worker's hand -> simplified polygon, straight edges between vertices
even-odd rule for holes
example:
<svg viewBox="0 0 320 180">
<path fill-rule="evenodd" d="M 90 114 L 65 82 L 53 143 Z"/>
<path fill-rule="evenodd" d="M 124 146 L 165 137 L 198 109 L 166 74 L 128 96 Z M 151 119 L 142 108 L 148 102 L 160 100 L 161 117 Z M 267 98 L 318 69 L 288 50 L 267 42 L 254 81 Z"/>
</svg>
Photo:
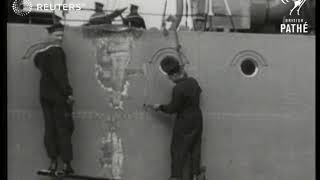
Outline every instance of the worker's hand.
<svg viewBox="0 0 320 180">
<path fill-rule="evenodd" d="M 160 104 L 153 104 L 152 107 L 155 111 L 159 111 L 160 109 Z"/>
<path fill-rule="evenodd" d="M 69 104 L 73 104 L 75 100 L 74 99 L 72 95 L 69 95 L 67 99 L 67 103 Z"/>
</svg>

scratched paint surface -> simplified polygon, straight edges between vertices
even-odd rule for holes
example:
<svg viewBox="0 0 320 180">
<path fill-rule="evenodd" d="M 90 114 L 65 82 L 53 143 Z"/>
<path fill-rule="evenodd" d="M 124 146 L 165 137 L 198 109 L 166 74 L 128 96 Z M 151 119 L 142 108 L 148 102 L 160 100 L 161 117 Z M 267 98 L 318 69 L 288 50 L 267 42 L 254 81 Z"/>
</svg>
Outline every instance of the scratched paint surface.
<svg viewBox="0 0 320 180">
<path fill-rule="evenodd" d="M 124 154 L 123 156 L 122 142 L 121 138 L 118 136 L 117 131 L 117 121 L 119 121 L 119 118 L 118 118 L 112 114 L 108 115 L 101 113 L 102 114 L 98 114 L 103 117 L 104 121 L 103 119 L 101 126 L 102 128 L 102 132 L 100 140 L 101 142 L 100 146 L 99 161 L 101 169 L 98 173 L 99 176 L 103 177 L 107 177 L 117 179 L 121 179 L 122 177 Z"/>
<path fill-rule="evenodd" d="M 109 98 L 109 105 L 116 109 L 123 109 L 123 98 L 128 96 L 128 89 L 130 84 L 128 80 L 128 74 L 126 70 L 130 61 L 130 50 L 132 42 L 132 37 L 128 34 L 123 34 L 119 35 L 111 35 L 104 37 L 92 40 L 92 42 L 95 46 L 94 50 L 97 63 L 95 64 L 97 81 L 104 90 Z"/>
<path fill-rule="evenodd" d="M 131 60 L 130 49 L 132 46 L 133 37 L 128 33 L 124 33 L 120 34 L 110 34 L 102 37 L 94 38 L 91 41 L 93 45 L 93 49 L 96 60 L 95 71 L 97 82 L 104 91 L 105 93 L 105 98 L 108 103 L 109 107 L 115 110 L 124 110 L 123 104 L 124 102 L 124 98 L 128 97 L 128 89 L 130 84 L 129 79 L 128 66 Z M 108 116 L 111 121 L 106 121 L 102 126 L 104 129 L 105 134 L 102 135 L 101 140 L 101 146 L 100 148 L 101 152 L 99 160 L 101 169 L 98 174 L 103 177 L 108 177 L 118 179 L 122 179 L 124 155 L 122 147 L 122 140 L 117 131 L 116 123 L 121 120 L 112 113 Z"/>
<path fill-rule="evenodd" d="M 104 177 L 119 179 L 121 179 L 123 174 L 124 154 L 123 144 L 121 134 L 119 131 L 119 121 L 125 120 L 124 116 L 119 116 L 119 114 L 126 114 L 126 110 L 124 107 L 125 103 L 129 96 L 128 91 L 132 78 L 143 74 L 142 66 L 135 67 L 131 65 L 131 49 L 134 45 L 134 38 L 138 34 L 126 33 L 117 33 L 101 35 L 100 33 L 93 34 L 92 31 L 90 36 L 86 43 L 91 44 L 91 51 L 93 51 L 93 56 L 95 60 L 94 67 L 94 71 L 96 82 L 102 93 L 103 99 L 107 105 L 103 111 L 109 111 L 108 115 L 99 114 L 103 117 L 101 125 L 102 129 L 102 133 L 99 138 L 101 142 L 99 146 L 99 160 L 100 168 L 98 175 Z"/>
</svg>

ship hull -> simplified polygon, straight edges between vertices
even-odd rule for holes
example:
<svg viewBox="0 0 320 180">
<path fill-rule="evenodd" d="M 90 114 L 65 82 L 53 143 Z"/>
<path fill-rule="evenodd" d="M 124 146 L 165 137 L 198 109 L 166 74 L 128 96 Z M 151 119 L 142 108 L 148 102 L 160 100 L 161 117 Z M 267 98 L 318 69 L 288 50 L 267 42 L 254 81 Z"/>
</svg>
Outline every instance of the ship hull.
<svg viewBox="0 0 320 180">
<path fill-rule="evenodd" d="M 198 80 L 203 90 L 201 99 L 204 121 L 204 128 L 202 152 L 202 163 L 207 169 L 206 175 L 208 179 L 235 179 L 240 180 L 257 179 L 271 179 L 310 180 L 315 179 L 315 126 L 315 40 L 314 36 L 272 35 L 210 32 L 179 32 L 179 39 L 182 45 L 181 51 L 187 72 Z M 139 35 L 133 35 L 129 32 L 117 33 L 119 45 L 116 38 L 112 38 L 112 33 L 106 36 L 86 37 L 79 28 L 66 28 L 63 46 L 66 53 L 70 82 L 74 90 L 75 103 L 73 116 L 75 124 L 75 131 L 72 138 L 74 154 L 73 166 L 80 174 L 136 180 L 145 180 L 149 179 L 160 180 L 167 179 L 170 174 L 170 143 L 173 117 L 144 110 L 143 103 L 165 103 L 169 101 L 172 85 L 158 69 L 158 64 L 163 54 L 171 53 L 176 44 L 173 31 L 166 37 L 160 32 L 145 32 Z M 8 24 L 8 66 L 8 180 L 39 180 L 43 178 L 36 175 L 36 171 L 47 167 L 49 162 L 43 145 L 44 123 L 39 100 L 39 72 L 34 66 L 32 59 L 26 60 L 21 59 L 27 48 L 45 38 L 47 32 L 40 26 Z M 99 39 L 111 46 L 110 51 L 116 46 L 124 47 L 123 51 L 109 57 L 113 63 L 110 67 L 104 64 L 98 55 Z M 253 77 L 247 77 L 242 74 L 240 64 L 245 56 L 256 58 L 258 71 Z M 116 67 L 120 72 L 116 77 L 108 78 Z M 114 65 L 120 61 L 125 63 Z"/>
</svg>

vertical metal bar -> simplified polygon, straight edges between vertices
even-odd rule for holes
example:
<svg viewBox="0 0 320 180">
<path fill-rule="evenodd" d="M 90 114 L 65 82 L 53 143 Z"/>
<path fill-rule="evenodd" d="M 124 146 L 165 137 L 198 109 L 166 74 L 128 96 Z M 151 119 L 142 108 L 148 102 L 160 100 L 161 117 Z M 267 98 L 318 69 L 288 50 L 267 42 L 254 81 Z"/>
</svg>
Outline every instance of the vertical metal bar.
<svg viewBox="0 0 320 180">
<path fill-rule="evenodd" d="M 66 25 L 66 13 L 64 9 L 63 8 L 62 12 L 64 20 L 64 25 Z M 67 3 L 66 0 L 63 0 L 63 4 L 66 4 Z M 68 10 L 69 10 L 69 9 L 68 8 Z"/>
<path fill-rule="evenodd" d="M 188 19 L 189 15 L 188 17 L 189 11 L 188 6 L 189 8 L 188 1 L 189 0 L 184 1 L 186 2 L 186 6 L 185 7 L 186 9 L 185 14 L 186 12 L 185 16 L 185 20 L 186 20 L 185 24 L 188 29 Z"/>
<path fill-rule="evenodd" d="M 207 15 L 206 22 L 210 22 L 208 24 L 209 28 L 208 26 L 209 31 L 211 31 L 213 27 L 213 22 L 212 24 L 214 13 L 212 7 L 213 9 L 213 6 L 212 1 L 214 0 L 207 0 L 207 7 L 208 5 L 207 9 L 208 11 Z"/>
<path fill-rule="evenodd" d="M 52 14 L 53 25 L 54 24 L 56 24 L 55 13 L 55 9 L 53 9 Z M 52 0 L 52 4 L 54 7 L 54 0 Z"/>
<path fill-rule="evenodd" d="M 167 0 L 165 0 L 164 10 L 162 16 L 162 25 L 161 23 L 162 29 L 164 29 L 165 31 L 166 27 L 166 22 L 165 18 L 167 6 Z"/>
<path fill-rule="evenodd" d="M 235 30 L 235 26 L 233 21 L 231 11 L 229 7 L 228 1 L 226 0 L 224 0 L 224 2 L 228 15 L 230 19 L 230 20 L 233 30 Z"/>
</svg>

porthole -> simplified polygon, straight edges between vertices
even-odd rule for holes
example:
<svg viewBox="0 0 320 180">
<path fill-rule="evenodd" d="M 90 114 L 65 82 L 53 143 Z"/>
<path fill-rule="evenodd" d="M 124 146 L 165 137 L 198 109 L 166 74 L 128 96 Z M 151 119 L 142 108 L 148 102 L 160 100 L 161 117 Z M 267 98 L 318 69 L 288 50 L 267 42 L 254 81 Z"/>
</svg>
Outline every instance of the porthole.
<svg viewBox="0 0 320 180">
<path fill-rule="evenodd" d="M 252 77 L 256 75 L 258 71 L 258 65 L 256 61 L 250 58 L 245 58 L 247 59 L 242 60 L 240 64 L 239 64 L 240 66 L 240 70 L 243 75 L 247 77 Z"/>
<path fill-rule="evenodd" d="M 263 68 L 268 66 L 268 64 L 265 58 L 259 53 L 255 51 L 251 50 L 243 50 L 245 51 L 241 51 L 235 55 L 231 62 L 231 66 L 234 67 L 236 67 L 236 69 L 240 75 L 242 75 L 246 77 L 253 77 L 257 75 Z"/>
<path fill-rule="evenodd" d="M 189 61 L 188 61 L 186 56 L 182 53 L 181 53 L 179 57 L 179 55 L 175 48 L 174 48 L 168 47 L 170 48 L 163 48 L 156 51 L 151 58 L 149 62 L 150 63 L 160 63 L 162 59 L 166 56 L 172 56 L 176 58 L 177 59 L 181 60 L 180 64 L 189 64 Z"/>
</svg>

